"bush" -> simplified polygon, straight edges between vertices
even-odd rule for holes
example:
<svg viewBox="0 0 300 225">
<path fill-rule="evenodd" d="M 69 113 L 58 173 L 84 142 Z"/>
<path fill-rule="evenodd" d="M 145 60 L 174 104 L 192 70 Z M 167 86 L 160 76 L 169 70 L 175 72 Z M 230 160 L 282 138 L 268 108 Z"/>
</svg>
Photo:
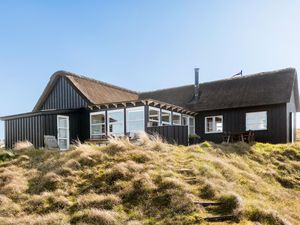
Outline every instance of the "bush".
<svg viewBox="0 0 300 225">
<path fill-rule="evenodd" d="M 14 155 L 13 153 L 9 151 L 3 150 L 0 149 L 0 162 L 3 161 L 3 162 L 7 160 L 11 159 L 15 156 Z"/>
<path fill-rule="evenodd" d="M 99 225 L 114 225 L 118 224 L 117 218 L 117 214 L 115 212 L 107 210 L 91 209 L 85 209 L 85 210 L 77 212 L 74 214 L 71 220 L 71 223 L 79 224 L 80 223 L 92 224 Z"/>
<path fill-rule="evenodd" d="M 220 212 L 220 213 L 229 214 L 239 215 L 241 212 L 243 207 L 243 203 L 241 198 L 238 195 L 234 194 L 225 194 L 227 195 L 222 195 L 218 200 L 221 204 L 219 208 L 216 210 Z"/>
<path fill-rule="evenodd" d="M 199 192 L 200 191 L 199 197 L 200 196 L 202 198 L 206 199 L 210 199 L 214 198 L 216 194 L 216 190 L 215 189 L 211 184 L 208 183 L 206 184 L 200 188 Z"/>
<path fill-rule="evenodd" d="M 100 195 L 92 193 L 90 194 L 82 195 L 78 197 L 77 204 L 78 208 L 82 209 L 86 208 L 90 208 L 105 209 L 109 210 L 114 209 L 112 208 L 120 203 L 120 198 L 115 195 L 110 194 L 108 195 Z"/>
</svg>

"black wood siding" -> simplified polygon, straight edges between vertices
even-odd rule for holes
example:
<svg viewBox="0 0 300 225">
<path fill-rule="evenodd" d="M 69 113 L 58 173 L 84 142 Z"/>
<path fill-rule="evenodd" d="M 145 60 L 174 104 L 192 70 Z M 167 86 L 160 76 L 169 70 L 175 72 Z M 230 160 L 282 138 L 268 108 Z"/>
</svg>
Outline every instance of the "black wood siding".
<svg viewBox="0 0 300 225">
<path fill-rule="evenodd" d="M 169 143 L 173 143 L 181 145 L 188 145 L 188 127 L 186 126 L 160 126 L 158 127 L 148 127 L 146 128 L 146 132 L 152 135 L 156 135 L 156 134 L 160 136 L 164 139 Z"/>
<path fill-rule="evenodd" d="M 39 113 L 35 115 L 30 115 L 17 118 L 9 119 L 5 121 L 5 148 L 9 149 L 13 148 L 14 144 L 19 141 L 23 141 L 27 140 L 34 144 L 35 147 L 38 148 L 44 147 L 44 135 L 51 135 L 57 137 L 57 115 L 69 116 L 70 132 L 70 143 L 78 139 L 82 141 L 86 139 L 87 132 L 89 132 L 89 125 L 82 121 L 87 121 L 88 115 L 81 110 L 78 111 L 70 113 L 71 112 L 46 113 Z"/>
<path fill-rule="evenodd" d="M 46 99 L 42 107 L 41 108 L 42 110 L 51 109 L 76 109 L 81 108 L 89 106 L 88 105 L 87 101 L 81 96 L 67 80 L 63 77 L 61 77 L 57 82 L 55 86 L 52 91 Z"/>
<path fill-rule="evenodd" d="M 246 129 L 246 113 L 249 112 L 267 111 L 267 130 L 261 131 L 255 131 L 255 140 L 260 142 L 279 143 L 287 143 L 287 129 L 286 108 L 286 104 L 280 104 L 278 105 L 274 105 L 254 107 L 220 110 L 200 112 L 196 117 L 196 133 L 200 136 L 202 140 L 212 141 L 217 143 L 222 142 L 222 133 L 212 134 L 205 134 L 205 117 L 210 116 L 223 115 L 223 132 L 244 132 Z"/>
</svg>

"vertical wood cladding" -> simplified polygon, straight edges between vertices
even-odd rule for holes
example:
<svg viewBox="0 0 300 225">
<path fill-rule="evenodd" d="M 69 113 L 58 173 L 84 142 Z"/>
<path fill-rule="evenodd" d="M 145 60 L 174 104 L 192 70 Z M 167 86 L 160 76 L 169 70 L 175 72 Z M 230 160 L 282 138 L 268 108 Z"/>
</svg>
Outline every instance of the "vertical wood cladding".
<svg viewBox="0 0 300 225">
<path fill-rule="evenodd" d="M 158 127 L 148 127 L 146 128 L 146 132 L 152 135 L 154 135 L 156 134 L 160 136 L 164 139 L 169 143 L 175 143 L 181 145 L 188 145 L 188 127 L 186 126 L 160 126 Z"/>
<path fill-rule="evenodd" d="M 255 140 L 260 142 L 279 143 L 287 143 L 287 131 L 286 108 L 286 104 L 280 104 L 278 105 L 274 105 L 254 107 L 245 108 L 229 109 L 210 111 L 199 112 L 199 113 L 196 117 L 196 133 L 200 136 L 202 140 L 206 140 L 216 142 L 222 142 L 222 133 L 210 134 L 205 134 L 205 117 L 210 116 L 223 115 L 223 132 L 244 132 L 246 129 L 246 113 L 249 112 L 267 111 L 267 130 L 255 131 Z"/>
<path fill-rule="evenodd" d="M 31 142 L 36 148 L 40 148 L 44 146 L 44 135 L 49 135 L 57 137 L 57 115 L 62 115 L 69 116 L 70 132 L 70 141 L 71 143 L 78 139 L 82 141 L 85 140 L 85 136 L 82 131 L 87 132 L 86 128 L 81 129 L 81 125 L 87 126 L 81 121 L 85 121 L 84 117 L 88 115 L 83 115 L 79 109 L 77 112 L 67 113 L 42 114 L 40 113 L 7 120 L 5 122 L 5 145 L 7 149 L 13 148 L 14 144 L 19 141 L 23 141 L 27 140 Z"/>
<path fill-rule="evenodd" d="M 57 82 L 53 89 L 49 95 L 46 99 L 42 107 L 41 108 L 42 110 L 53 109 L 74 109 L 81 108 L 89 106 L 88 105 L 87 101 L 82 97 L 64 77 L 61 77 Z"/>
</svg>

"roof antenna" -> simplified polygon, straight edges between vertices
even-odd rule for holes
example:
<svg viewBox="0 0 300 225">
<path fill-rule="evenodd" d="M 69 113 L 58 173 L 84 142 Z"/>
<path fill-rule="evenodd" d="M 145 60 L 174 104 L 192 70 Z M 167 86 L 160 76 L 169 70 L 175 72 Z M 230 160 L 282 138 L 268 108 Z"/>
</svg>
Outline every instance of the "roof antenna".
<svg viewBox="0 0 300 225">
<path fill-rule="evenodd" d="M 243 76 L 243 71 L 242 70 L 238 73 L 233 75 L 232 78 L 238 76 Z"/>
</svg>

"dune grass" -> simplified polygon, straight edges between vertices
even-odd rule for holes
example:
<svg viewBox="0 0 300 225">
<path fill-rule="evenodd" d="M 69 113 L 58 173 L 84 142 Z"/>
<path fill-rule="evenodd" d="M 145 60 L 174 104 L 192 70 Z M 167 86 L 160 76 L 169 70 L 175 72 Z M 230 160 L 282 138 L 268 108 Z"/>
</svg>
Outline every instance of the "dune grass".
<svg viewBox="0 0 300 225">
<path fill-rule="evenodd" d="M 256 222 L 279 225 L 300 223 L 300 144 L 273 145 L 269 144 L 257 143 L 251 146 L 244 143 L 226 144 L 216 144 L 205 142 L 199 145 L 185 147 L 167 144 L 157 137 L 149 137 L 143 134 L 137 142 L 133 144 L 126 139 L 110 139 L 109 145 L 100 147 L 78 143 L 70 151 L 62 152 L 32 149 L 28 143 L 29 147 L 11 151 L 0 151 L 0 224 L 104 224 L 126 224 L 130 225 L 145 224 L 206 224 L 204 218 L 208 216 L 221 215 L 235 215 L 238 219 L 233 222 L 224 222 L 218 224 L 252 224 Z M 212 202 L 221 202 L 219 206 L 205 209 L 194 202 Z"/>
</svg>

